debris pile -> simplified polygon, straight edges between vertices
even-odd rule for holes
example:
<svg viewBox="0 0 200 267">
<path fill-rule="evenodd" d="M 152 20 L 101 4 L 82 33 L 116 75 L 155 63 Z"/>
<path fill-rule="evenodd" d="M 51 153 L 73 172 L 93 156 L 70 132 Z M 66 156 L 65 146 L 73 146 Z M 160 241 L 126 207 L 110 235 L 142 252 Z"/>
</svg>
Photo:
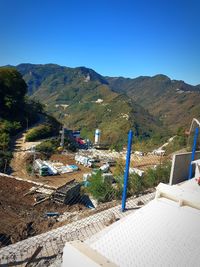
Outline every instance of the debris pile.
<svg viewBox="0 0 200 267">
<path fill-rule="evenodd" d="M 42 176 L 45 176 L 61 174 L 70 173 L 78 170 L 78 167 L 75 165 L 64 165 L 63 163 L 59 162 L 43 161 L 40 159 L 36 159 L 34 163 L 34 170 L 40 172 L 38 173 Z"/>
<path fill-rule="evenodd" d="M 52 198 L 55 202 L 64 204 L 68 204 L 70 205 L 77 201 L 80 197 L 80 195 L 81 183 L 77 182 L 74 180 L 67 183 L 59 188 L 53 193 Z"/>
</svg>

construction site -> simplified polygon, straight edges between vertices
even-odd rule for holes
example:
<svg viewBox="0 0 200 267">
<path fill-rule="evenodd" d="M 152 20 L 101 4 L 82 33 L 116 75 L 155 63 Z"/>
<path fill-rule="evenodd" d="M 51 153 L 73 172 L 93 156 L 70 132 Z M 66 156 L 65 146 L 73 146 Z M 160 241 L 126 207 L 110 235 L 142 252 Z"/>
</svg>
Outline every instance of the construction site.
<svg viewBox="0 0 200 267">
<path fill-rule="evenodd" d="M 116 200 L 106 203 L 96 203 L 94 199 L 91 200 L 82 190 L 83 186 L 95 171 L 101 170 L 105 179 L 113 179 L 113 175 L 117 162 L 121 161 L 125 164 L 126 151 L 118 152 L 106 150 L 99 150 L 95 148 L 82 149 L 75 153 L 64 151 L 61 153 L 54 154 L 47 160 L 42 160 L 41 155 L 34 152 L 32 148 L 41 142 L 25 142 L 25 132 L 21 137 L 17 139 L 13 158 L 11 164 L 11 175 L 0 174 L 0 214 L 1 218 L 0 225 L 0 247 L 9 245 L 32 236 L 40 234 L 70 222 L 87 216 L 109 208 L 117 204 Z M 139 155 L 136 153 L 132 155 L 133 168 L 129 170 L 142 175 L 146 167 L 159 165 L 165 156 L 149 155 Z M 32 173 L 28 172 L 26 167 L 31 161 L 33 166 Z M 99 142 L 99 137 L 95 137 L 95 144 Z"/>
<path fill-rule="evenodd" d="M 131 151 L 131 143 L 128 142 L 127 150 L 117 151 L 99 149 L 94 146 L 87 149 L 79 149 L 75 152 L 70 152 L 66 150 L 53 154 L 47 159 L 33 149 L 39 142 L 25 142 L 24 135 L 16 140 L 16 146 L 11 166 L 12 170 L 10 175 L 0 173 L 0 247 L 3 256 L 0 260 L 3 264 L 9 262 L 10 266 L 16 265 L 23 266 L 56 266 L 53 262 L 58 260 L 60 266 L 63 249 L 66 242 L 77 240 L 86 240 L 106 227 L 131 213 L 135 212 L 151 201 L 155 196 L 155 186 L 141 187 L 140 192 L 135 189 L 129 194 L 126 202 L 126 213 L 122 212 L 124 197 L 115 197 L 116 190 L 119 185 L 116 181 L 116 172 L 122 165 L 123 171 L 128 157 L 131 163 L 128 169 L 129 175 L 135 174 L 136 183 L 132 184 L 134 180 L 128 182 L 134 187 L 146 179 L 145 173 L 150 170 L 155 171 L 164 165 L 164 173 L 158 172 L 159 175 L 164 175 L 166 168 L 165 162 L 172 159 L 171 174 L 167 172 L 167 181 L 172 185 L 186 179 L 188 175 L 188 166 L 193 166 L 190 173 L 191 178 L 195 175 L 192 184 L 196 188 L 198 183 L 196 181 L 199 176 L 199 152 L 193 149 L 192 155 L 193 161 L 191 161 L 191 151 L 172 155 L 165 155 L 165 148 L 174 138 L 170 138 L 164 145 L 155 150 L 146 154 L 141 151 Z M 100 187 L 101 199 L 96 194 L 92 195 L 90 189 L 93 177 L 98 180 L 98 172 L 107 186 L 102 188 L 102 183 L 96 185 Z M 26 166 L 31 163 L 32 169 L 29 173 Z M 95 144 L 100 140 L 95 135 Z M 104 195 L 105 190 L 110 196 Z M 161 180 L 155 180 L 156 185 Z M 37 265 L 38 260 L 42 265 Z M 192 125 L 197 122 L 193 120 Z"/>
</svg>

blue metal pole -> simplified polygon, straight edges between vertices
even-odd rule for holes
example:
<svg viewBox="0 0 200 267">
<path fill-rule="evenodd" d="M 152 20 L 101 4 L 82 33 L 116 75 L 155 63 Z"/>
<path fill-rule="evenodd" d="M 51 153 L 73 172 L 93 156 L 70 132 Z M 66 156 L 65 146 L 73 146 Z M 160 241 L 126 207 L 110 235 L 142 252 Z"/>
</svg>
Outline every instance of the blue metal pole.
<svg viewBox="0 0 200 267">
<path fill-rule="evenodd" d="M 133 136 L 133 132 L 131 129 L 128 134 L 128 142 L 127 151 L 126 162 L 126 166 L 124 176 L 124 184 L 122 198 L 122 212 L 124 212 L 126 207 L 127 188 L 128 184 L 129 170 L 130 162 L 131 152 L 132 140 Z"/>
<path fill-rule="evenodd" d="M 196 148 L 197 140 L 199 132 L 199 128 L 197 127 L 195 130 L 194 138 L 193 143 L 192 153 L 191 158 L 189 169 L 189 174 L 188 179 L 191 179 L 192 177 L 192 166 L 191 162 L 194 161 L 195 157 Z"/>
</svg>

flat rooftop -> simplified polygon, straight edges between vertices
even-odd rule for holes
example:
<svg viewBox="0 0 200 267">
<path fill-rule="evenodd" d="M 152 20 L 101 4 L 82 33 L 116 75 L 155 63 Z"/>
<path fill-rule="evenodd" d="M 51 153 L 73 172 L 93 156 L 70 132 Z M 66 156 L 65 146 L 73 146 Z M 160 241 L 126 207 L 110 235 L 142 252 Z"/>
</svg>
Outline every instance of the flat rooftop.
<svg viewBox="0 0 200 267">
<path fill-rule="evenodd" d="M 172 186 L 161 184 L 157 187 L 157 191 L 156 198 L 147 204 L 147 205 L 110 226 L 96 235 L 85 241 L 85 246 L 92 250 L 98 255 L 104 256 L 106 260 L 116 266 L 143 266 L 199 266 L 200 258 L 199 248 L 200 246 L 200 236 L 199 232 L 200 220 L 200 187 L 194 178 L 181 184 Z M 64 250 L 64 265 L 67 257 L 68 250 Z M 76 249 L 78 255 L 80 250 Z M 95 264 L 90 266 L 96 266 L 94 261 Z M 87 255 L 86 257 L 91 257 Z"/>
<path fill-rule="evenodd" d="M 189 180 L 188 180 L 182 183 L 176 185 L 178 186 L 182 189 L 188 192 L 194 193 L 198 193 L 199 195 L 199 199 L 200 197 L 200 186 L 198 186 L 197 182 L 194 178 Z"/>
</svg>

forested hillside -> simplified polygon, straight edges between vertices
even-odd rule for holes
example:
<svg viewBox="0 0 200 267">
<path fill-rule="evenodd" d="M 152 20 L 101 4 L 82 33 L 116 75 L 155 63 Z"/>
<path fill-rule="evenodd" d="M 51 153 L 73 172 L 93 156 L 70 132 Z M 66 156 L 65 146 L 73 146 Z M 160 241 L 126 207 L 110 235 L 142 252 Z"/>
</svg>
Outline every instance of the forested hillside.
<svg viewBox="0 0 200 267">
<path fill-rule="evenodd" d="M 137 138 L 143 139 L 155 136 L 157 140 L 161 137 L 176 133 L 179 127 L 187 127 L 194 116 L 199 118 L 200 110 L 200 86 L 194 86 L 187 84 L 183 81 L 172 80 L 168 77 L 160 74 L 152 77 L 142 76 L 134 79 L 119 77 L 104 77 L 92 70 L 84 67 L 71 68 L 52 64 L 21 64 L 16 67 L 23 77 L 27 85 L 27 94 L 33 100 L 40 101 L 44 106 L 46 111 L 57 119 L 68 128 L 74 129 L 81 128 L 83 137 L 87 137 L 93 139 L 94 130 L 98 127 L 102 130 L 102 140 L 111 144 L 123 144 L 126 139 L 128 129 L 132 128 Z M 4 115 L 7 113 L 5 109 Z M 23 105 L 18 106 L 23 107 Z"/>
<path fill-rule="evenodd" d="M 12 150 L 11 145 L 13 137 L 29 124 L 30 125 L 35 122 L 38 118 L 38 114 L 41 110 L 41 105 L 32 101 L 31 101 L 26 98 L 27 90 L 27 86 L 20 73 L 16 70 L 12 68 L 0 68 L 0 171 L 4 171 L 8 165 L 12 155 L 11 150 Z"/>
<path fill-rule="evenodd" d="M 140 130 L 139 135 L 148 135 L 153 132 L 155 132 L 156 126 L 161 125 L 165 126 L 175 133 L 179 127 L 186 127 L 190 122 L 193 117 L 199 117 L 200 111 L 200 85 L 194 86 L 187 84 L 183 81 L 171 80 L 168 76 L 160 74 L 152 77 L 146 76 L 141 76 L 133 79 L 120 77 L 104 77 L 92 70 L 84 67 L 70 68 L 52 64 L 41 65 L 27 64 L 21 64 L 16 67 L 23 76 L 28 86 L 28 94 L 34 98 L 40 100 L 46 105 L 46 109 L 67 125 L 77 127 L 87 126 L 90 130 L 95 127 L 102 127 L 106 132 L 109 127 L 115 130 L 115 126 L 112 127 L 112 122 L 118 121 L 118 131 L 120 135 L 121 128 L 128 128 L 137 125 Z M 131 113 L 136 115 L 130 116 L 128 121 L 124 118 Z M 106 121 L 109 116 L 111 124 L 108 125 Z M 128 114 L 122 110 L 133 110 Z M 98 100 L 102 98 L 103 102 L 97 104 Z M 98 121 L 100 116 L 103 121 Z M 123 98 L 123 103 L 119 100 Z M 140 119 L 137 118 L 140 113 Z"/>
<path fill-rule="evenodd" d="M 132 99 L 149 111 L 153 115 L 160 118 L 164 125 L 168 127 L 176 133 L 178 127 L 183 126 L 187 126 L 191 121 L 193 117 L 200 117 L 200 85 L 194 86 L 187 84 L 183 81 L 172 80 L 168 77 L 164 75 L 157 75 L 152 77 L 142 76 L 134 79 L 130 79 L 121 77 L 111 78 L 113 77 L 106 77 L 106 79 L 112 89 L 113 90 L 119 93 L 125 93 Z"/>
<path fill-rule="evenodd" d="M 67 127 L 73 129 L 81 128 L 83 136 L 93 139 L 94 131 L 96 127 L 102 129 L 102 141 L 112 144 L 122 144 L 126 142 L 128 129 L 133 128 L 135 135 L 139 138 L 147 138 L 155 134 L 156 131 L 163 131 L 162 125 L 156 117 L 149 114 L 147 110 L 133 100 L 128 97 L 122 92 L 118 93 L 111 89 L 106 78 L 97 73 L 93 70 L 84 67 L 70 68 L 52 64 L 41 65 L 29 64 L 21 64 L 16 67 L 23 76 L 28 86 L 28 93 L 32 99 L 40 100 L 45 106 L 46 111 L 54 116 Z"/>
</svg>

